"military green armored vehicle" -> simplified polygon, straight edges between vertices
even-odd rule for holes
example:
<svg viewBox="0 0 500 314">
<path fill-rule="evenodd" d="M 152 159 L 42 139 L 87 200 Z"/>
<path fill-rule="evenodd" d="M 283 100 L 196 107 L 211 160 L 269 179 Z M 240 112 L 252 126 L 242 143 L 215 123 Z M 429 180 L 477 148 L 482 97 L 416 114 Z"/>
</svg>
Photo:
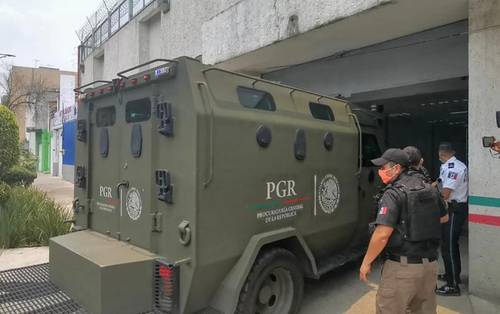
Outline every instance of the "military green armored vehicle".
<svg viewBox="0 0 500 314">
<path fill-rule="evenodd" d="M 74 212 L 75 219 L 72 233 L 50 239 L 50 277 L 53 282 L 92 313 L 138 313 L 152 311 L 160 313 L 296 313 L 301 305 L 304 277 L 318 278 L 324 273 L 360 256 L 367 239 L 367 224 L 373 216 L 372 192 L 377 183 L 371 168 L 362 158 L 363 137 L 357 117 L 346 102 L 277 83 L 204 65 L 194 59 L 184 57 L 174 60 L 155 60 L 119 73 L 119 78 L 85 90 L 78 114 Z M 134 75 L 127 74 L 158 62 L 163 64 Z"/>
</svg>

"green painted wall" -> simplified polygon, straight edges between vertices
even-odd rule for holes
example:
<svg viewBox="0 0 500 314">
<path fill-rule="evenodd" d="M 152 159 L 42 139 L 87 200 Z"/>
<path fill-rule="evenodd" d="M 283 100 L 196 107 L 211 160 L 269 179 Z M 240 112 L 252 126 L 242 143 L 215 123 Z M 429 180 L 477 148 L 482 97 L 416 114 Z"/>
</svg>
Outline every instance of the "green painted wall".
<svg viewBox="0 0 500 314">
<path fill-rule="evenodd" d="M 41 167 L 40 171 L 44 172 L 45 173 L 49 173 L 50 171 L 50 159 L 51 135 L 48 129 L 43 129 L 41 135 L 41 149 L 40 153 L 41 163 Z"/>
</svg>

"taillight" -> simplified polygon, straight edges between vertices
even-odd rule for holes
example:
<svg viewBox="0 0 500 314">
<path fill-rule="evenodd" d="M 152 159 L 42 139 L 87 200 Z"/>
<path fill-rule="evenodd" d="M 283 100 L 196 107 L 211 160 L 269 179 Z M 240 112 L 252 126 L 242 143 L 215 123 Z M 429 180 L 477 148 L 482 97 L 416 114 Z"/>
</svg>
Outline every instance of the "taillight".
<svg viewBox="0 0 500 314">
<path fill-rule="evenodd" d="M 154 264 L 154 302 L 153 306 L 154 310 L 163 313 L 171 314 L 178 313 L 179 285 L 179 268 L 162 260 L 156 260 Z"/>
</svg>

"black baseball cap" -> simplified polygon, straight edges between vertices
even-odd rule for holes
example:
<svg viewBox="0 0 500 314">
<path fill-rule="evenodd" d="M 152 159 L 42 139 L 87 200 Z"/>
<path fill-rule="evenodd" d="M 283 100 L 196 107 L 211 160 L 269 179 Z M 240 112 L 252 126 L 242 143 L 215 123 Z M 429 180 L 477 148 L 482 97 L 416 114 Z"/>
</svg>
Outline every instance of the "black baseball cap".
<svg viewBox="0 0 500 314">
<path fill-rule="evenodd" d="M 382 166 L 388 163 L 389 162 L 394 162 L 403 166 L 408 166 L 409 164 L 409 160 L 408 156 L 402 149 L 394 148 L 390 148 L 385 151 L 381 157 L 371 160 L 372 163 L 376 166 Z"/>
<path fill-rule="evenodd" d="M 421 159 L 422 159 L 422 155 L 420 151 L 417 147 L 413 146 L 408 146 L 402 149 L 408 156 L 410 165 L 415 165 L 419 164 Z"/>
<path fill-rule="evenodd" d="M 453 146 L 450 142 L 441 142 L 439 145 L 439 146 L 438 150 L 441 151 L 446 151 L 450 152 L 454 151 Z"/>
</svg>

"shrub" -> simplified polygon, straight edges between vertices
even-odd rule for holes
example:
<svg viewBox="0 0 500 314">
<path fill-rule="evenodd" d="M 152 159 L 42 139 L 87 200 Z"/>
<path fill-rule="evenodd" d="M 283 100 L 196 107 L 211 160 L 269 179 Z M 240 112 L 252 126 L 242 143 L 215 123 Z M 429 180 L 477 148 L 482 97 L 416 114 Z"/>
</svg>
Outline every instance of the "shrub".
<svg viewBox="0 0 500 314">
<path fill-rule="evenodd" d="M 6 107 L 0 104 L 0 174 L 2 174 L 5 170 L 10 168 L 18 162 L 19 156 L 19 134 L 18 127 L 16 122 L 16 118 L 13 112 Z"/>
<path fill-rule="evenodd" d="M 33 182 L 36 177 L 37 177 L 37 173 L 26 168 L 20 165 L 16 165 L 11 168 L 5 171 L 1 179 L 6 183 L 13 186 L 15 185 L 30 186 Z"/>
<path fill-rule="evenodd" d="M 10 187 L 10 186 L 3 182 L 0 182 L 0 207 L 9 197 L 11 188 Z"/>
<path fill-rule="evenodd" d="M 26 169 L 36 173 L 37 169 L 38 161 L 37 157 L 26 149 L 22 147 L 20 147 L 20 153 L 18 165 L 25 168 Z"/>
<path fill-rule="evenodd" d="M 7 200 L 0 204 L 0 248 L 9 248 L 31 246 L 48 245 L 49 238 L 69 232 L 70 228 L 70 224 L 65 222 L 71 218 L 71 214 L 62 207 L 46 196 L 46 194 L 34 188 L 26 188 L 17 186 L 11 188 Z"/>
</svg>

